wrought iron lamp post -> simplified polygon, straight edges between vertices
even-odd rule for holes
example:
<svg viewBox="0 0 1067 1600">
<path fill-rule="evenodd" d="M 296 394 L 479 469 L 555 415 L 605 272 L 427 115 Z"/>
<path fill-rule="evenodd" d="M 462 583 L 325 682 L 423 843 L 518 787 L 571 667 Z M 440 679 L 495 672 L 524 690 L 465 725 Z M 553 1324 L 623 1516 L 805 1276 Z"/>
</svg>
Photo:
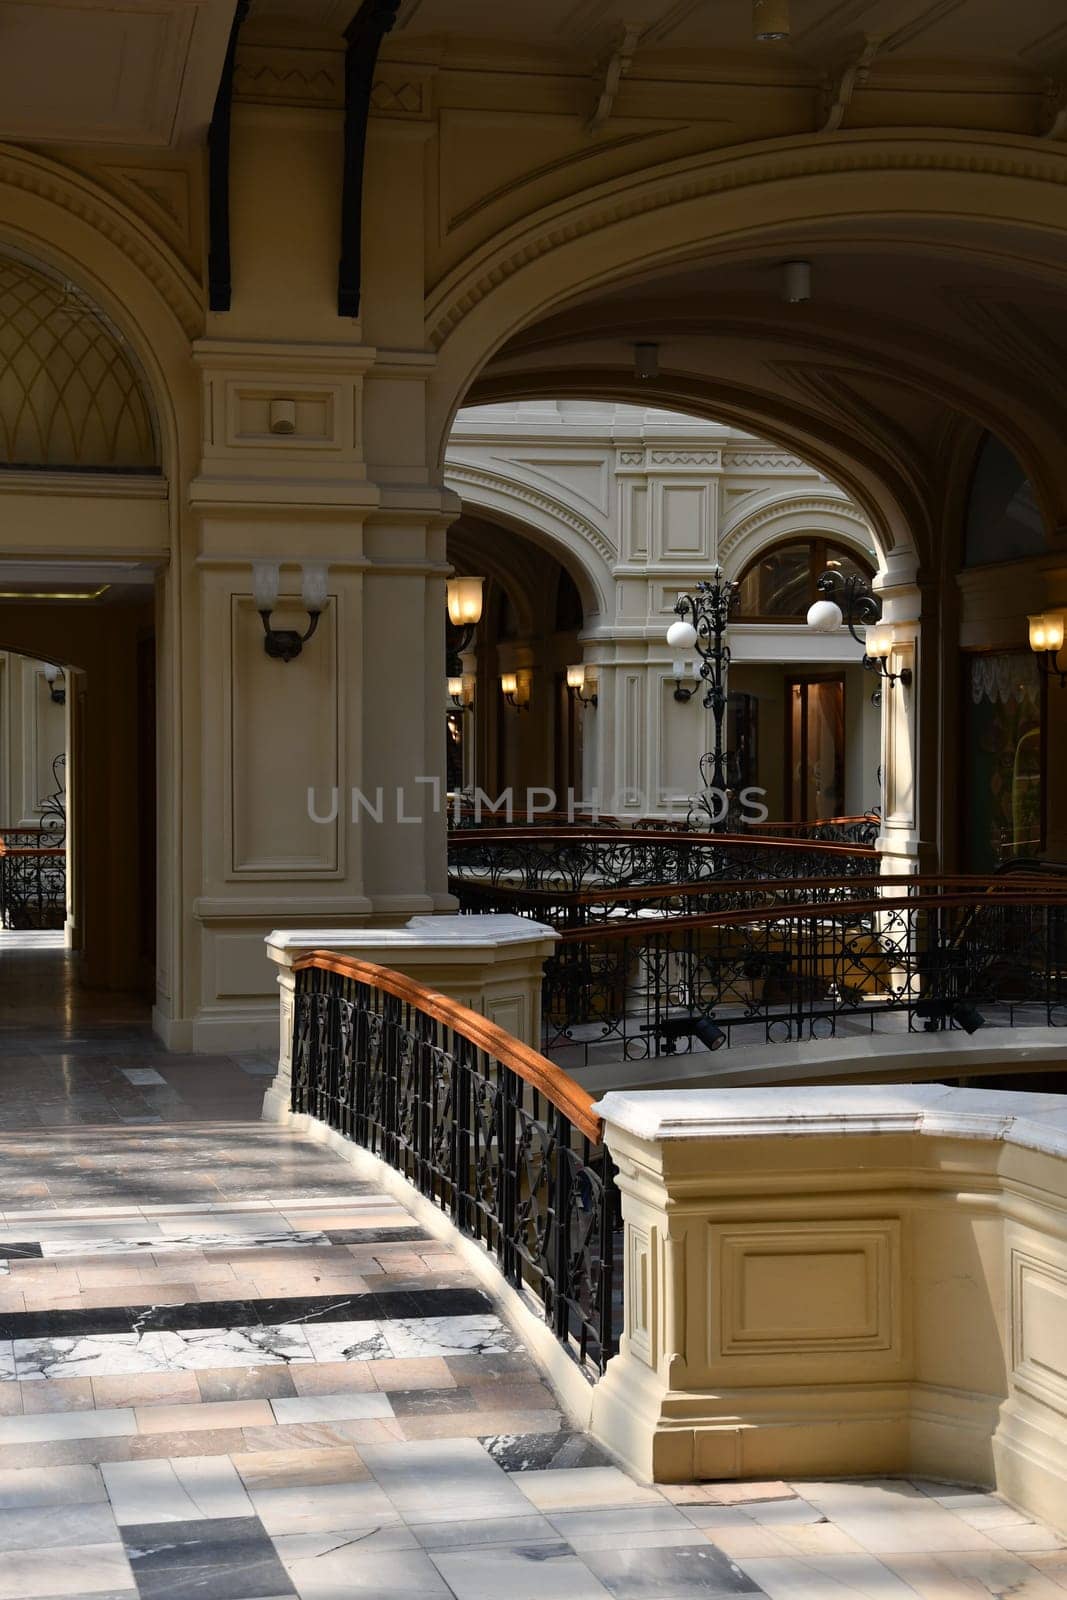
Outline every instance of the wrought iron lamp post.
<svg viewBox="0 0 1067 1600">
<path fill-rule="evenodd" d="M 739 585 L 724 577 L 721 567 L 715 564 L 711 579 L 699 582 L 694 594 L 681 594 L 674 608 L 680 619 L 667 631 L 667 641 L 674 649 L 685 651 L 695 648 L 701 659 L 700 676 L 707 685 L 703 700 L 704 707 L 713 713 L 713 748 L 702 757 L 699 766 L 703 790 L 694 805 L 705 814 L 711 827 L 721 826 L 725 820 L 728 808 L 725 738 L 725 719 L 728 701 L 727 680 L 731 652 L 724 640 L 729 619 L 737 598 Z M 708 793 L 721 797 L 718 813 Z"/>
</svg>

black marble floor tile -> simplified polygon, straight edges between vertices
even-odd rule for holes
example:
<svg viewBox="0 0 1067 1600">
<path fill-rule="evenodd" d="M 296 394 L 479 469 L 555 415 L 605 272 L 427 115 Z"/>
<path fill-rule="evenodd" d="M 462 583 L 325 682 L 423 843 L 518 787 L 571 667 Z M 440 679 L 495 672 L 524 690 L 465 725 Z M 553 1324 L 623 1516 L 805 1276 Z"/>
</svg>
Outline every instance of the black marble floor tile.
<svg viewBox="0 0 1067 1600">
<path fill-rule="evenodd" d="M 393 1290 L 358 1294 L 256 1298 L 134 1307 L 123 1306 L 0 1313 L 0 1339 L 64 1338 L 116 1333 L 283 1325 L 296 1323 L 402 1319 L 493 1314 L 493 1305 L 488 1296 L 478 1289 L 448 1287 L 429 1289 Z"/>
<path fill-rule="evenodd" d="M 481 1436 L 480 1441 L 493 1459 L 509 1473 L 566 1468 L 580 1468 L 613 1465 L 611 1458 L 586 1435 L 580 1432 L 560 1431 L 555 1433 L 533 1433 Z M 395 1404 L 395 1396 L 390 1393 L 390 1400 Z"/>
<path fill-rule="evenodd" d="M 34 1241 L 0 1241 L 0 1260 L 42 1258 L 42 1247 L 40 1242 Z"/>
<path fill-rule="evenodd" d="M 674 1600 L 717 1600 L 721 1597 L 763 1594 L 756 1583 L 714 1546 L 693 1545 L 631 1549 L 583 1550 L 581 1558 L 616 1600 L 662 1600 L 665 1595 Z"/>
<path fill-rule="evenodd" d="M 133 1525 L 121 1529 L 128 1559 L 136 1579 L 141 1600 L 255 1600 L 259 1597 L 291 1596 L 296 1593 L 259 1518 L 253 1517 Z"/>
<path fill-rule="evenodd" d="M 432 1242 L 432 1236 L 420 1227 L 397 1227 L 333 1230 L 327 1230 L 327 1236 L 330 1242 L 337 1245 L 397 1243 L 404 1242 Z"/>
</svg>

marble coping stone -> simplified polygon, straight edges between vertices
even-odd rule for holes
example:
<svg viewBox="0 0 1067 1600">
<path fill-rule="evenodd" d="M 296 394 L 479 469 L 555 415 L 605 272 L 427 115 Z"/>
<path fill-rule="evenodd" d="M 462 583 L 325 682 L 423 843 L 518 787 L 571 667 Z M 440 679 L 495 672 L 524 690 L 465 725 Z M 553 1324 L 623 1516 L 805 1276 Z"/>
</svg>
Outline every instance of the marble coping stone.
<svg viewBox="0 0 1067 1600">
<path fill-rule="evenodd" d="M 468 915 L 414 916 L 402 927 L 356 927 L 273 931 L 264 938 L 271 956 L 281 964 L 288 964 L 302 952 L 325 948 L 340 954 L 349 953 L 372 960 L 371 952 L 401 951 L 406 957 L 418 950 L 429 950 L 438 961 L 446 950 L 451 958 L 461 961 L 509 946 L 535 944 L 541 941 L 555 942 L 559 936 L 553 928 L 513 914 L 474 914 Z"/>
<path fill-rule="evenodd" d="M 593 1108 L 609 1126 L 650 1142 L 838 1134 L 907 1133 L 1012 1144 L 1067 1159 L 1067 1097 L 1060 1095 L 954 1088 L 938 1084 L 886 1086 L 846 1085 L 812 1087 L 609 1092 Z"/>
</svg>

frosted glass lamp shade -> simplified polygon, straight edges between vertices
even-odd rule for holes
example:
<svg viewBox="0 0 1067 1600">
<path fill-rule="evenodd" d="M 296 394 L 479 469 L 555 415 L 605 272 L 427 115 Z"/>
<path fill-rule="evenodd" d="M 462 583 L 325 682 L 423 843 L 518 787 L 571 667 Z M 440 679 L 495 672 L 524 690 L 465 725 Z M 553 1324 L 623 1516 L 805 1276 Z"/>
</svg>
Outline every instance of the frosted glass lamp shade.
<svg viewBox="0 0 1067 1600">
<path fill-rule="evenodd" d="M 678 651 L 689 651 L 695 646 L 697 639 L 697 631 L 691 623 L 680 619 L 672 624 L 667 630 L 666 641 L 671 648 Z"/>
<path fill-rule="evenodd" d="M 457 577 L 447 581 L 447 603 L 449 618 L 455 627 L 473 627 L 481 620 L 483 605 L 483 589 L 484 579 L 480 577 Z"/>
<path fill-rule="evenodd" d="M 581 690 L 585 683 L 585 669 L 584 664 L 568 666 L 566 673 L 567 687 L 573 690 Z"/>
<path fill-rule="evenodd" d="M 1062 648 L 1064 639 L 1064 617 L 1062 613 L 1046 613 L 1028 617 L 1030 647 L 1035 652 L 1057 652 Z"/>
<path fill-rule="evenodd" d="M 277 603 L 280 585 L 279 562 L 262 560 L 252 562 L 253 594 L 256 607 L 259 611 L 272 611 Z"/>
<path fill-rule="evenodd" d="M 302 594 L 303 604 L 309 613 L 319 613 L 325 608 L 328 597 L 328 566 L 323 563 L 307 563 L 302 569 Z"/>
<path fill-rule="evenodd" d="M 834 600 L 822 599 L 815 602 L 808 610 L 806 620 L 809 627 L 820 633 L 832 633 L 843 624 L 843 613 Z"/>
</svg>

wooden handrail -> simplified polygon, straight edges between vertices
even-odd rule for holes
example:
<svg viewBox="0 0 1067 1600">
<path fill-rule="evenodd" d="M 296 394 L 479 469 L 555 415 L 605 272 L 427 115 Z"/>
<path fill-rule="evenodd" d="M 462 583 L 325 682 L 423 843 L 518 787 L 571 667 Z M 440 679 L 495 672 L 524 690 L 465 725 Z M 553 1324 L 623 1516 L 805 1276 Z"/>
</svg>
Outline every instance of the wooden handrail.
<svg viewBox="0 0 1067 1600">
<path fill-rule="evenodd" d="M 29 857 L 48 857 L 65 856 L 66 852 L 65 846 L 18 846 L 8 845 L 4 840 L 0 838 L 0 856 Z"/>
<path fill-rule="evenodd" d="M 578 928 L 559 930 L 559 943 L 590 943 L 611 939 L 644 938 L 653 933 L 764 922 L 814 920 L 899 910 L 920 910 L 968 908 L 981 909 L 992 904 L 1032 909 L 1036 906 L 1067 907 L 1067 888 L 1053 893 L 1046 891 L 1039 895 L 997 894 L 990 900 L 971 895 L 938 895 L 925 898 L 877 898 L 866 901 L 849 901 L 836 905 L 788 904 L 748 910 L 738 910 L 635 921 L 597 923 Z"/>
<path fill-rule="evenodd" d="M 372 986 L 407 1003 L 444 1025 L 503 1065 L 541 1093 L 586 1137 L 598 1144 L 602 1142 L 603 1122 L 592 1110 L 593 1097 L 551 1061 L 471 1009 L 391 969 L 326 950 L 316 950 L 301 956 L 293 964 L 295 970 L 317 969 Z"/>
<path fill-rule="evenodd" d="M 623 885 L 617 888 L 577 890 L 551 886 L 534 888 L 523 885 L 509 885 L 474 877 L 461 880 L 464 892 L 481 889 L 492 896 L 506 893 L 509 900 L 527 899 L 532 904 L 549 901 L 576 906 L 611 904 L 624 901 L 695 897 L 702 894 L 754 891 L 778 892 L 811 889 L 825 890 L 839 881 L 827 877 L 774 879 L 770 878 L 693 880 L 675 884 Z M 840 880 L 839 887 L 857 888 L 961 886 L 998 897 L 1005 892 L 1040 896 L 1047 889 L 1058 895 L 1064 891 L 1064 879 L 1056 875 L 1028 874 L 1024 886 L 983 874 L 934 874 L 859 875 Z"/>
</svg>

